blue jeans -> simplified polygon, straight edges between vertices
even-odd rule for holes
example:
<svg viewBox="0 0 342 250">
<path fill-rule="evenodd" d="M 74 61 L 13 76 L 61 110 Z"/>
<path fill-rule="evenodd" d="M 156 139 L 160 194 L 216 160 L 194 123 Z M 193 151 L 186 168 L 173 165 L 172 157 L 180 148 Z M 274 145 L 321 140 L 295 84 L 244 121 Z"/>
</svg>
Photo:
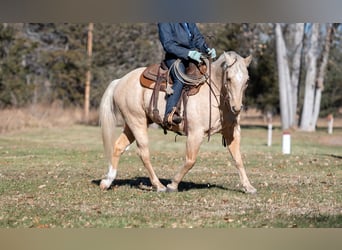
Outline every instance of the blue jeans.
<svg viewBox="0 0 342 250">
<path fill-rule="evenodd" d="M 172 111 L 173 107 L 176 107 L 179 100 L 180 99 L 183 87 L 183 83 L 177 78 L 174 72 L 174 68 L 173 67 L 170 73 L 171 73 L 171 77 L 173 81 L 173 87 L 172 85 L 173 93 L 174 94 L 168 95 L 167 96 L 167 101 L 166 105 L 165 116 L 169 114 Z M 181 63 L 179 65 L 179 70 L 185 73 L 186 68 L 183 61 L 181 61 Z M 176 60 L 168 60 L 166 61 L 165 62 L 169 69 L 173 63 Z"/>
</svg>

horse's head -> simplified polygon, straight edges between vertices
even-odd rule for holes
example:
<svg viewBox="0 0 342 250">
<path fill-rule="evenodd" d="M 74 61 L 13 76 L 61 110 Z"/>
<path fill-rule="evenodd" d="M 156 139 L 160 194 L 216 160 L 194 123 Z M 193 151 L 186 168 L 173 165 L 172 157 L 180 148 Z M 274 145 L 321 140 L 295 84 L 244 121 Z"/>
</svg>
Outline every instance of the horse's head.
<svg viewBox="0 0 342 250">
<path fill-rule="evenodd" d="M 226 93 L 225 99 L 226 98 L 225 102 L 229 103 L 231 111 L 235 115 L 239 114 L 243 107 L 243 101 L 244 93 L 248 85 L 248 81 L 249 77 L 247 68 L 252 60 L 252 56 L 251 55 L 246 58 L 241 57 L 241 56 L 234 52 L 230 51 L 231 52 L 224 52 L 221 59 L 222 61 L 221 65 L 223 74 L 222 75 L 222 83 Z"/>
</svg>

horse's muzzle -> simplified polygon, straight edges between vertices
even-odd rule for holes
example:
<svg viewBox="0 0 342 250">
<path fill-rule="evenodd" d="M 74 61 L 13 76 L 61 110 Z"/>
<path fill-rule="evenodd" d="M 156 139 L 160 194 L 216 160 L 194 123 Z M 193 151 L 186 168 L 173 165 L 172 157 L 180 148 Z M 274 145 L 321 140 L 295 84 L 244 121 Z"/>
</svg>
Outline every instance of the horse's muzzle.
<svg viewBox="0 0 342 250">
<path fill-rule="evenodd" d="M 235 114 L 239 114 L 243 108 L 243 105 L 239 106 L 241 107 L 237 106 L 235 106 L 235 105 L 231 107 L 231 109 L 234 115 Z"/>
</svg>

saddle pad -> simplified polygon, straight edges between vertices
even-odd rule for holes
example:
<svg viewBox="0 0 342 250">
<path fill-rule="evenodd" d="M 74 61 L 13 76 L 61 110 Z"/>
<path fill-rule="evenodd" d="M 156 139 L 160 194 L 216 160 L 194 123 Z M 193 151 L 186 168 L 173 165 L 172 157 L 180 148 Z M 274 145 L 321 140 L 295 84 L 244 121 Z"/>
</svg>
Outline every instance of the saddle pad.
<svg viewBox="0 0 342 250">
<path fill-rule="evenodd" d="M 149 66 L 144 70 L 143 75 L 148 79 L 156 81 L 159 73 L 163 80 L 164 81 L 166 81 L 167 76 L 168 72 L 168 69 L 164 69 L 161 64 L 153 64 Z"/>
<path fill-rule="evenodd" d="M 161 91 L 165 92 L 166 86 L 167 70 L 163 69 L 160 64 L 155 64 L 148 66 L 143 72 L 140 77 L 140 82 L 143 87 L 151 89 L 154 89 L 156 81 L 158 76 L 158 72 L 160 73 L 161 81 L 160 91 Z"/>
</svg>

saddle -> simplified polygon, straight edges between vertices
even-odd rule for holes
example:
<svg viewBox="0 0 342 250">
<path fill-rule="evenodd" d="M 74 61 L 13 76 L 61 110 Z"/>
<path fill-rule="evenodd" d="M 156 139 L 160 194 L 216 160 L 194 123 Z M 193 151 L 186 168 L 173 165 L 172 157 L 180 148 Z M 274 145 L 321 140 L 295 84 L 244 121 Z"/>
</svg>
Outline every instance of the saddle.
<svg viewBox="0 0 342 250">
<path fill-rule="evenodd" d="M 167 90 L 167 85 L 172 86 L 173 83 L 171 77 L 169 77 L 169 70 L 164 62 L 159 63 L 161 64 L 153 64 L 147 67 L 143 72 L 140 77 L 140 82 L 143 87 L 151 89 L 155 89 L 156 84 L 159 80 L 160 86 L 159 91 L 166 92 Z M 194 63 L 190 62 L 186 70 L 186 75 L 196 77 L 203 75 L 206 71 L 206 65 L 204 64 L 199 66 Z M 187 91 L 187 95 L 190 96 L 197 94 L 202 84 L 196 86 L 191 85 L 184 86 Z"/>
<path fill-rule="evenodd" d="M 153 89 L 148 112 L 152 115 L 153 121 L 161 126 L 164 130 L 165 135 L 169 129 L 170 130 L 180 134 L 178 125 L 167 126 L 160 117 L 158 107 L 158 103 L 159 91 L 165 92 L 168 94 L 173 83 L 171 77 L 169 77 L 169 70 L 163 61 L 160 63 L 151 65 L 144 70 L 140 77 L 140 82 L 142 86 L 146 88 Z M 187 114 L 186 109 L 188 98 L 190 96 L 197 94 L 203 85 L 203 81 L 201 84 L 193 85 L 184 84 L 182 95 L 177 105 L 177 113 L 181 108 L 183 103 L 183 129 L 186 135 L 187 133 L 187 125 L 186 118 Z M 204 75 L 207 70 L 207 66 L 204 64 L 200 65 L 190 62 L 186 70 L 186 75 L 195 79 Z"/>
<path fill-rule="evenodd" d="M 169 77 L 169 70 L 163 61 L 159 64 L 153 64 L 147 67 L 143 72 L 140 77 L 140 82 L 142 86 L 149 89 L 153 89 L 149 107 L 149 113 L 151 113 L 153 117 L 153 122 L 154 122 L 160 125 L 164 128 L 164 132 L 166 135 L 166 130 L 173 130 L 170 127 L 166 128 L 159 114 L 159 111 L 157 106 L 159 94 L 159 91 L 170 93 L 169 90 L 173 83 L 171 77 Z M 187 135 L 186 112 L 186 105 L 188 97 L 194 95 L 198 93 L 203 83 L 196 85 L 189 85 L 185 84 L 183 88 L 182 95 L 178 103 L 177 108 L 179 111 L 183 102 L 183 112 L 184 130 Z M 188 67 L 186 69 L 186 75 L 192 77 L 198 77 L 204 75 L 207 70 L 207 66 L 204 64 L 200 65 L 190 62 Z"/>
</svg>

